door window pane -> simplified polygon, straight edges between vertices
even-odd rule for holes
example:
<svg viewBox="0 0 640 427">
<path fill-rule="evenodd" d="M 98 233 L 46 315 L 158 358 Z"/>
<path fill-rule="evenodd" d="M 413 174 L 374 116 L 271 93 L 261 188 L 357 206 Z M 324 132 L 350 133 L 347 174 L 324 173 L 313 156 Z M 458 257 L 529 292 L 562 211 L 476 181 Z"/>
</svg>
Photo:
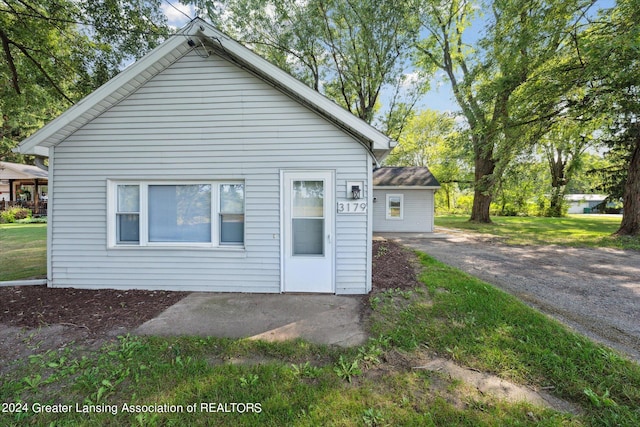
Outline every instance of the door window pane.
<svg viewBox="0 0 640 427">
<path fill-rule="evenodd" d="M 211 184 L 197 184 L 195 185 L 150 185 L 148 189 L 149 211 L 148 215 L 149 229 L 149 242 L 211 242 Z"/>
<path fill-rule="evenodd" d="M 294 218 L 292 221 L 293 244 L 292 253 L 294 255 L 324 255 L 324 219 Z"/>
<path fill-rule="evenodd" d="M 293 210 L 292 215 L 295 218 L 310 217 L 315 217 L 320 218 L 324 217 L 324 207 L 323 203 L 324 195 L 324 181 L 293 181 Z"/>
</svg>

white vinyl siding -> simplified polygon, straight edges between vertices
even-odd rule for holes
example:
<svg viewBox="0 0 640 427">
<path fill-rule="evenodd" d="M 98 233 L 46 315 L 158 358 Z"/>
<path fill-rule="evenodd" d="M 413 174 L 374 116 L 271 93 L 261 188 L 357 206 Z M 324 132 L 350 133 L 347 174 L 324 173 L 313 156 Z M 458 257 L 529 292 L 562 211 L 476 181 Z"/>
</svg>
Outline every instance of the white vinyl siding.
<svg viewBox="0 0 640 427">
<path fill-rule="evenodd" d="M 373 204 L 373 232 L 433 232 L 434 210 L 434 190 L 428 189 L 382 189 L 374 188 L 373 195 L 376 200 Z M 391 217 L 389 211 L 390 199 L 400 196 L 401 204 L 401 218 L 395 217 Z"/>
<path fill-rule="evenodd" d="M 190 53 L 159 74 L 132 94 L 75 132 L 55 148 L 55 171 L 51 260 L 52 286 L 59 286 L 190 290 L 195 291 L 280 292 L 280 170 L 335 170 L 336 199 L 345 198 L 346 181 L 366 181 L 371 162 L 370 157 L 359 143 L 327 121 L 251 75 L 213 55 L 205 60 L 195 53 Z M 108 210 L 107 191 L 109 180 L 126 183 L 147 181 L 180 182 L 241 182 L 245 184 L 244 217 L 228 218 L 244 222 L 244 250 L 230 250 L 224 246 L 203 248 L 142 247 L 111 248 L 107 239 Z M 370 279 L 366 279 L 369 267 L 367 216 L 336 215 L 336 293 L 365 293 L 370 285 Z"/>
</svg>

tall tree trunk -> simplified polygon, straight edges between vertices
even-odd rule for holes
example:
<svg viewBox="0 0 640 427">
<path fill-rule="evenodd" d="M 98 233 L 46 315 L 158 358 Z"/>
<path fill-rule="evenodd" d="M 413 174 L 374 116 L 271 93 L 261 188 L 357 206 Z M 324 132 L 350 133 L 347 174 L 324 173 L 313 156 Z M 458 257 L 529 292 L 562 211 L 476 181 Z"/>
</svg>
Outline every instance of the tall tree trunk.
<svg viewBox="0 0 640 427">
<path fill-rule="evenodd" d="M 479 150 L 476 150 L 475 167 L 474 197 L 470 221 L 485 223 L 491 223 L 490 214 L 490 206 L 492 199 L 492 192 L 495 182 L 493 174 L 495 169 L 495 162 L 492 158 L 491 154 L 483 153 Z"/>
<path fill-rule="evenodd" d="M 562 217 L 563 215 L 564 198 L 565 188 L 564 186 L 552 186 L 550 201 L 550 206 L 546 216 L 551 217 Z"/>
<path fill-rule="evenodd" d="M 564 187 L 566 183 L 565 170 L 566 161 L 563 158 L 563 150 L 557 146 L 555 150 L 555 156 L 553 150 L 546 149 L 551 175 L 551 183 L 552 189 L 551 193 L 549 210 L 546 212 L 546 216 L 553 217 L 562 217 L 562 206 L 564 194 Z"/>
<path fill-rule="evenodd" d="M 623 216 L 620 228 L 616 231 L 615 235 L 623 235 L 636 236 L 640 235 L 640 133 L 635 137 L 635 142 L 629 165 L 628 174 L 624 189 L 623 204 Z"/>
</svg>

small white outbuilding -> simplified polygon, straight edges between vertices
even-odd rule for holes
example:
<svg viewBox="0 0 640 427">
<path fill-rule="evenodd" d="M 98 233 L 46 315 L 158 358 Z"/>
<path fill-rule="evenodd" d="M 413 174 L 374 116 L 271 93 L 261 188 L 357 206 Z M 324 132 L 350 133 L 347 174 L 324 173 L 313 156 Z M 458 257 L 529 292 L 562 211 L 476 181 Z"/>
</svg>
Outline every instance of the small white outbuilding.
<svg viewBox="0 0 640 427">
<path fill-rule="evenodd" d="M 373 170 L 373 220 L 374 232 L 433 232 L 434 222 L 434 205 L 435 191 L 441 187 L 439 183 L 427 167 L 384 167 Z"/>
</svg>

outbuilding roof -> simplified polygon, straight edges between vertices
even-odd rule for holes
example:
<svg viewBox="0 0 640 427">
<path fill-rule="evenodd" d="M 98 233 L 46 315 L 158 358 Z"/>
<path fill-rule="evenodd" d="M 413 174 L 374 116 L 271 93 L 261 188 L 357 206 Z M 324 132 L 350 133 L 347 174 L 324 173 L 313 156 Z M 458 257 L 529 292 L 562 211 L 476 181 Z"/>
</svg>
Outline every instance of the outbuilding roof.
<svg viewBox="0 0 640 427">
<path fill-rule="evenodd" d="M 214 54 L 227 60 L 267 82 L 302 105 L 312 110 L 349 134 L 380 161 L 397 144 L 393 140 L 340 106 L 234 40 L 201 19 L 197 17 L 176 34 L 59 116 L 21 143 L 15 151 L 24 154 L 48 156 L 50 147 L 57 145 L 77 130 L 134 92 L 159 73 L 190 51 L 204 46 Z"/>
<path fill-rule="evenodd" d="M 373 187 L 397 187 L 434 189 L 440 188 L 440 184 L 427 167 L 383 167 L 373 170 Z"/>
<path fill-rule="evenodd" d="M 607 197 L 607 195 L 595 194 L 567 194 L 563 197 L 568 201 L 573 202 L 583 202 L 581 201 L 587 202 L 592 201 L 592 202 L 596 201 L 600 202 L 604 201 Z"/>
</svg>

